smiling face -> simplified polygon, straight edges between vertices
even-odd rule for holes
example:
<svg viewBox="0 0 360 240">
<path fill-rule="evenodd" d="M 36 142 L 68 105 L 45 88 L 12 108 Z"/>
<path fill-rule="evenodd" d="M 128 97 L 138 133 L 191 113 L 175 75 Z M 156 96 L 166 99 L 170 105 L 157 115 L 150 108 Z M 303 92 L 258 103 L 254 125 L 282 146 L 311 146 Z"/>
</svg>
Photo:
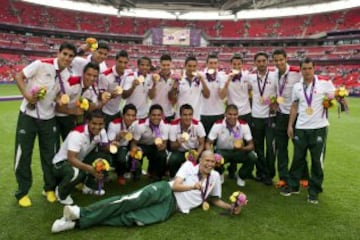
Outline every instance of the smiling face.
<svg viewBox="0 0 360 240">
<path fill-rule="evenodd" d="M 163 112 L 159 109 L 153 109 L 149 114 L 149 119 L 152 124 L 156 126 L 158 126 L 160 123 L 162 119 Z"/>
<path fill-rule="evenodd" d="M 191 60 L 187 62 L 185 66 L 186 74 L 188 76 L 192 76 L 192 73 L 197 70 L 197 61 Z"/>
<path fill-rule="evenodd" d="M 98 78 L 99 72 L 97 69 L 92 68 L 88 68 L 83 74 L 83 83 L 85 88 L 89 88 L 91 86 L 96 82 Z"/>
<path fill-rule="evenodd" d="M 89 132 L 94 135 L 98 135 L 100 132 L 102 128 L 104 128 L 105 121 L 104 123 L 104 118 L 100 117 L 93 117 L 88 123 Z"/>
<path fill-rule="evenodd" d="M 265 73 L 267 69 L 268 64 L 268 60 L 265 56 L 261 55 L 259 55 L 255 60 L 255 64 L 257 68 L 257 70 L 261 73 Z"/>
<path fill-rule="evenodd" d="M 191 124 L 193 116 L 193 110 L 191 109 L 183 109 L 180 114 L 181 122 L 184 127 L 189 127 Z"/>
<path fill-rule="evenodd" d="M 242 70 L 242 66 L 243 64 L 241 59 L 233 59 L 231 62 L 232 69 L 238 70 L 240 71 Z"/>
<path fill-rule="evenodd" d="M 165 75 L 170 73 L 171 67 L 171 61 L 169 60 L 162 60 L 160 63 L 161 73 Z"/>
<path fill-rule="evenodd" d="M 124 121 L 127 127 L 129 127 L 136 119 L 136 111 L 132 109 L 128 109 L 130 110 L 127 110 L 125 114 L 123 116 Z"/>
<path fill-rule="evenodd" d="M 199 162 L 199 171 L 202 176 L 210 174 L 213 169 L 214 169 L 216 161 L 215 160 L 215 154 L 208 150 L 203 152 Z"/>
<path fill-rule="evenodd" d="M 218 59 L 216 58 L 209 58 L 207 62 L 207 67 L 208 69 L 212 69 L 216 70 L 218 67 Z"/>
<path fill-rule="evenodd" d="M 238 118 L 238 111 L 236 109 L 232 108 L 231 108 L 227 110 L 225 114 L 227 124 L 228 124 L 233 127 L 235 126 Z"/>
<path fill-rule="evenodd" d="M 66 48 L 65 48 L 60 51 L 57 56 L 59 68 L 61 70 L 66 68 L 70 66 L 71 63 L 75 56 L 75 52 L 73 50 Z"/>
<path fill-rule="evenodd" d="M 301 68 L 301 72 L 303 77 L 306 82 L 311 82 L 313 80 L 315 72 L 314 66 L 312 62 L 308 62 L 310 63 L 302 63 Z"/>
<path fill-rule="evenodd" d="M 120 56 L 122 57 L 119 57 L 116 61 L 116 70 L 118 74 L 123 74 L 125 69 L 126 69 L 128 62 L 128 58 L 124 57 Z"/>
<path fill-rule="evenodd" d="M 94 61 L 94 62 L 99 64 L 106 60 L 107 57 L 109 52 L 108 49 L 102 48 L 98 48 L 97 50 L 93 52 L 92 57 L 92 61 Z"/>
<path fill-rule="evenodd" d="M 286 71 L 286 67 L 287 59 L 284 55 L 280 54 L 276 54 L 272 57 L 274 58 L 274 62 L 275 66 L 279 69 L 280 73 L 284 73 Z"/>
<path fill-rule="evenodd" d="M 140 73 L 145 75 L 149 73 L 150 71 L 151 63 L 146 59 L 141 59 L 138 65 L 138 70 L 139 68 Z"/>
</svg>

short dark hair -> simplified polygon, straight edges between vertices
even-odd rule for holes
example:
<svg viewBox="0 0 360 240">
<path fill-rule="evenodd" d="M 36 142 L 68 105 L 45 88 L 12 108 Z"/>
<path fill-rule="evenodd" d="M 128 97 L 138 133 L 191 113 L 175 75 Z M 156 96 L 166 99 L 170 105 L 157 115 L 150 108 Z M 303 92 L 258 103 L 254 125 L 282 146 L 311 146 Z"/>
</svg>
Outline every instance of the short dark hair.
<svg viewBox="0 0 360 240">
<path fill-rule="evenodd" d="M 190 61 L 196 61 L 197 63 L 197 60 L 195 56 L 188 56 L 185 60 L 185 65 Z"/>
<path fill-rule="evenodd" d="M 62 52 L 62 50 L 67 49 L 71 50 L 71 52 L 72 50 L 75 56 L 77 54 L 77 50 L 74 44 L 73 44 L 69 42 L 64 42 L 60 45 L 59 50 L 59 52 Z"/>
<path fill-rule="evenodd" d="M 254 61 L 256 61 L 256 59 L 260 56 L 264 56 L 267 60 L 269 58 L 268 54 L 265 52 L 257 52 L 254 57 Z"/>
<path fill-rule="evenodd" d="M 108 43 L 106 41 L 100 40 L 99 42 L 98 40 L 98 45 L 97 50 L 100 49 L 105 49 L 109 51 L 110 51 L 110 47 Z"/>
<path fill-rule="evenodd" d="M 144 56 L 140 57 L 137 61 L 137 65 L 139 66 L 142 60 L 148 61 L 150 66 L 153 64 L 151 64 L 152 62 L 150 58 L 146 56 Z"/>
<path fill-rule="evenodd" d="M 277 49 L 273 52 L 272 56 L 274 57 L 274 55 L 283 55 L 286 59 L 287 55 L 287 54 L 285 50 L 283 49 Z"/>
<path fill-rule="evenodd" d="M 240 54 L 236 53 L 235 53 L 230 60 L 230 62 L 234 62 L 232 61 L 236 59 L 241 60 L 242 63 L 243 61 L 243 59 Z"/>
<path fill-rule="evenodd" d="M 128 56 L 128 52 L 124 50 L 121 50 L 116 54 L 115 59 L 117 60 L 121 57 L 128 58 L 126 59 L 130 58 Z"/>
<path fill-rule="evenodd" d="M 137 110 L 135 105 L 130 103 L 131 104 L 126 104 L 123 109 L 122 112 L 123 116 L 124 115 L 128 112 L 127 111 L 131 110 L 135 111 L 136 114 L 137 112 Z"/>
<path fill-rule="evenodd" d="M 83 72 L 84 74 L 87 70 L 91 68 L 91 69 L 98 70 L 96 71 L 100 72 L 100 68 L 98 63 L 92 62 L 90 62 L 86 64 L 83 70 Z"/>
<path fill-rule="evenodd" d="M 309 57 L 306 57 L 300 61 L 300 69 L 304 63 L 305 64 L 312 63 L 313 67 L 315 67 L 315 64 L 313 60 Z"/>
<path fill-rule="evenodd" d="M 161 110 L 159 111 L 163 112 L 163 107 L 162 109 L 161 105 L 157 104 L 153 104 L 150 108 L 149 110 L 149 114 L 151 114 L 152 111 L 157 110 Z"/>
<path fill-rule="evenodd" d="M 228 112 L 230 110 L 237 110 L 235 111 L 239 112 L 238 107 L 234 104 L 230 104 L 226 106 L 225 112 Z"/>
<path fill-rule="evenodd" d="M 193 107 L 189 104 L 184 104 L 182 105 L 181 106 L 179 111 L 180 113 L 181 116 L 183 111 L 184 110 L 191 110 L 193 114 Z"/>
<path fill-rule="evenodd" d="M 208 63 L 209 59 L 218 59 L 218 56 L 216 54 L 212 53 L 210 54 L 209 54 L 206 60 L 206 63 Z"/>
<path fill-rule="evenodd" d="M 87 116 L 88 121 L 90 121 L 94 118 L 101 118 L 105 119 L 105 115 L 104 114 L 101 110 L 102 109 L 96 109 L 92 111 L 91 111 L 86 114 Z"/>
<path fill-rule="evenodd" d="M 170 55 L 168 54 L 163 54 L 160 58 L 160 62 L 163 61 L 172 61 L 172 59 Z"/>
</svg>

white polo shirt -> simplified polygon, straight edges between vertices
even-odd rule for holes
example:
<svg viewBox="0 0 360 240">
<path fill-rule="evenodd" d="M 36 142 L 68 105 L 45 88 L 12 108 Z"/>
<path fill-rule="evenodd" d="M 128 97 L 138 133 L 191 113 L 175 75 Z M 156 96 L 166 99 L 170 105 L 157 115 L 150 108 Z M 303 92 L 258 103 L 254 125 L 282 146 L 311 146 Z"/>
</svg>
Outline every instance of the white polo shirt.
<svg viewBox="0 0 360 240">
<path fill-rule="evenodd" d="M 239 115 L 245 115 L 250 113 L 251 112 L 251 108 L 249 100 L 249 84 L 247 76 L 248 75 L 248 71 L 242 71 L 241 74 L 235 75 L 233 79 L 229 84 L 228 89 L 227 100 L 228 104 L 233 104 L 237 106 L 239 111 Z M 226 82 L 220 87 L 222 88 L 224 87 Z"/>
<path fill-rule="evenodd" d="M 280 96 L 280 90 L 283 86 L 282 94 L 281 95 L 284 99 L 284 103 L 280 104 L 279 103 L 280 112 L 284 114 L 289 114 L 292 103 L 291 99 L 292 97 L 292 90 L 295 84 L 295 83 L 299 82 L 301 77 L 300 68 L 298 67 L 290 66 L 288 64 L 285 72 L 281 77 L 281 78 L 276 81 L 277 95 L 278 96 Z M 276 73 L 279 78 L 279 71 L 277 68 Z M 284 83 L 285 81 L 285 85 L 283 85 Z"/>
<path fill-rule="evenodd" d="M 43 100 L 39 100 L 36 104 L 36 108 L 32 110 L 27 107 L 28 102 L 24 97 L 20 107 L 20 111 L 31 117 L 46 120 L 53 118 L 55 115 L 56 98 L 58 93 L 60 92 L 60 87 L 56 79 L 56 72 L 59 68 L 57 58 L 54 59 L 49 59 L 37 60 L 33 62 L 27 66 L 22 70 L 24 75 L 27 79 L 26 87 L 26 91 L 29 92 L 35 87 L 46 87 L 47 92 Z M 60 74 L 62 79 L 66 82 L 70 75 L 69 69 L 63 69 Z"/>
<path fill-rule="evenodd" d="M 260 102 L 261 96 L 260 91 L 258 85 L 258 79 L 259 77 L 260 89 L 262 89 L 265 80 L 266 82 L 265 88 L 262 96 L 265 99 L 269 99 L 271 96 L 276 97 L 276 82 L 278 78 L 276 73 L 273 69 L 268 69 L 267 73 L 262 77 L 259 76 L 257 71 L 253 72 L 248 75 L 248 81 L 251 87 L 253 93 L 252 100 L 252 117 L 259 118 L 268 118 L 269 116 L 270 109 L 269 105 Z M 275 115 L 270 115 L 273 116 Z"/>
<path fill-rule="evenodd" d="M 209 140 L 213 141 L 217 140 L 216 143 L 216 148 L 219 149 L 230 149 L 228 150 L 234 149 L 234 132 L 238 134 L 240 139 L 242 139 L 246 141 L 248 141 L 252 140 L 252 136 L 249 125 L 244 121 L 240 120 L 236 122 L 236 124 L 232 129 L 232 133 L 231 131 L 228 127 L 226 123 L 226 119 L 222 119 L 222 120 L 217 121 L 212 127 L 208 136 Z"/>
<path fill-rule="evenodd" d="M 194 118 L 199 120 L 200 118 L 200 113 L 201 101 L 202 91 L 203 89 L 201 81 L 196 77 L 194 77 L 188 81 L 186 75 L 183 75 L 182 79 L 179 82 L 178 96 L 177 107 L 176 116 L 177 118 L 181 117 L 179 112 L 180 108 L 183 104 L 188 104 L 192 106 L 193 110 L 193 114 Z"/>
<path fill-rule="evenodd" d="M 135 125 L 137 124 L 137 120 L 135 121 L 128 127 L 126 125 L 122 118 L 116 118 L 110 122 L 107 133 L 108 133 L 108 137 L 109 141 L 113 141 L 120 132 L 124 131 L 131 132 L 133 135 L 134 133 Z M 120 141 L 120 146 L 128 146 L 129 143 L 130 142 L 122 138 Z"/>
<path fill-rule="evenodd" d="M 181 213 L 189 213 L 191 209 L 195 208 L 199 206 L 203 203 L 202 194 L 200 190 L 189 190 L 191 191 L 177 192 L 173 192 L 176 199 L 177 205 Z M 175 177 L 181 177 L 184 181 L 184 185 L 191 186 L 195 184 L 200 181 L 199 176 L 199 163 L 195 167 L 191 162 L 187 161 L 180 167 Z M 212 170 L 208 179 L 209 182 L 207 190 L 205 194 L 205 199 L 210 196 L 217 197 L 221 198 L 221 183 L 220 176 L 218 172 L 214 170 Z M 202 182 L 202 189 L 205 190 L 207 179 Z M 174 183 L 173 181 L 169 183 L 171 187 Z"/>
<path fill-rule="evenodd" d="M 150 126 L 150 122 L 148 118 L 140 120 L 135 124 L 133 138 L 141 144 L 146 145 L 153 145 L 156 137 L 156 133 L 152 130 Z M 159 125 L 160 135 L 160 136 L 162 140 L 168 140 L 169 130 L 169 126 L 162 119 Z"/>
<path fill-rule="evenodd" d="M 214 75 L 212 76 L 208 74 L 207 73 L 207 68 L 203 73 L 205 76 L 205 81 L 210 91 L 210 95 L 208 99 L 203 96 L 201 98 L 201 115 L 208 116 L 219 115 L 224 114 L 225 109 L 224 102 L 220 97 L 219 94 L 221 87 L 226 81 L 226 76 L 224 72 L 222 72 L 216 71 Z M 214 77 L 214 80 L 211 78 Z"/>
<path fill-rule="evenodd" d="M 314 77 L 315 81 L 314 89 L 312 98 L 311 107 L 313 111 L 312 115 L 305 114 L 308 107 L 304 93 L 304 84 L 302 79 L 297 83 L 294 86 L 292 94 L 292 101 L 299 101 L 298 110 L 298 116 L 295 128 L 298 129 L 316 129 L 325 127 L 329 125 L 328 119 L 326 117 L 323 113 L 324 109 L 322 104 L 323 102 L 323 98 L 327 95 L 334 95 L 335 88 L 331 81 L 327 80 L 315 75 Z M 312 85 L 311 83 L 306 89 L 307 95 L 310 96 Z"/>
<path fill-rule="evenodd" d="M 172 120 L 170 127 L 169 140 L 172 142 L 176 142 L 179 137 L 180 139 L 182 132 L 187 132 L 189 135 L 189 140 L 186 142 L 182 143 L 178 150 L 178 151 L 183 152 L 184 152 L 191 149 L 197 149 L 199 146 L 199 138 L 205 137 L 206 135 L 204 128 L 201 122 L 197 120 L 193 119 L 192 122 L 187 130 L 183 129 L 181 129 L 181 119 L 177 119 L 173 121 Z"/>
<path fill-rule="evenodd" d="M 148 99 L 148 93 L 150 88 L 151 90 L 152 86 L 152 76 L 151 74 L 147 74 L 147 75 L 144 82 L 136 86 L 136 87 L 132 93 L 126 100 L 126 104 L 130 104 L 131 103 L 135 105 L 137 109 L 137 118 L 139 119 L 143 119 L 147 117 L 149 108 Z M 125 78 L 124 86 L 124 90 L 127 90 L 131 88 L 134 80 L 138 78 L 138 72 L 134 72 L 136 73 L 129 73 Z"/>
<path fill-rule="evenodd" d="M 83 161 L 87 154 L 88 154 L 95 148 L 97 144 L 107 144 L 108 140 L 107 135 L 105 129 L 102 129 L 98 135 L 94 136 L 92 140 L 90 138 L 90 133 L 87 124 L 78 126 L 71 131 L 61 146 L 60 149 L 53 159 L 53 164 L 63 161 L 68 159 L 68 151 L 72 151 L 78 153 L 78 159 Z"/>
<path fill-rule="evenodd" d="M 102 73 L 99 78 L 99 89 L 109 92 L 113 92 L 117 86 L 124 88 L 124 84 L 125 80 L 127 74 L 131 73 L 131 70 L 125 70 L 123 74 L 120 77 L 116 70 L 116 66 L 114 64 L 114 66 L 108 69 L 103 72 Z M 114 115 L 119 112 L 121 99 L 122 99 L 121 95 L 115 98 L 111 98 L 108 102 L 108 103 L 103 106 L 102 109 L 103 112 L 109 115 Z"/>
<path fill-rule="evenodd" d="M 157 83 L 155 87 L 156 92 L 155 96 L 152 100 L 152 104 L 158 104 L 162 106 L 165 117 L 169 117 L 174 115 L 174 109 L 172 104 L 170 100 L 169 99 L 168 94 L 169 92 L 172 88 L 174 81 L 169 75 L 169 78 L 168 78 L 164 76 L 160 75 L 160 79 Z"/>
</svg>

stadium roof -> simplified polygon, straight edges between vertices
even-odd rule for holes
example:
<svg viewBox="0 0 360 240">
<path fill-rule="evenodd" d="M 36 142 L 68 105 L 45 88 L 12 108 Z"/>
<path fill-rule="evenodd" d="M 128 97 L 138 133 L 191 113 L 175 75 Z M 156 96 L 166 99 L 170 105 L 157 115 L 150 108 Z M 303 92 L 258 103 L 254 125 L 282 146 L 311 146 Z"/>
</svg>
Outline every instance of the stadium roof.
<svg viewBox="0 0 360 240">
<path fill-rule="evenodd" d="M 23 0 L 23 1 L 56 7 L 83 11 L 121 16 L 140 17 L 171 19 L 197 19 L 201 20 L 208 19 L 217 19 L 221 20 L 228 19 L 266 18 L 309 14 L 332 11 L 356 7 L 360 6 L 360 0 L 265 0 L 177 0 L 170 0 L 166 1 L 152 0 L 79 0 L 75 1 L 67 0 Z"/>
</svg>

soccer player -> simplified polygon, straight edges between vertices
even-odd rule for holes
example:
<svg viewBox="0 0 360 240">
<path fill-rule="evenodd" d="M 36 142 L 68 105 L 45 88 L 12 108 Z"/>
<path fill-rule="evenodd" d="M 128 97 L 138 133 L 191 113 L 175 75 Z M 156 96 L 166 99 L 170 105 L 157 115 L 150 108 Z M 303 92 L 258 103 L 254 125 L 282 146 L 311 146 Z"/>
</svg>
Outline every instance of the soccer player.
<svg viewBox="0 0 360 240">
<path fill-rule="evenodd" d="M 115 65 L 109 68 L 102 73 L 99 80 L 99 89 L 107 92 L 111 93 L 111 96 L 103 96 L 110 99 L 107 104 L 103 106 L 102 110 L 106 117 L 105 124 L 106 128 L 108 128 L 108 124 L 114 119 L 120 117 L 120 103 L 122 99 L 121 95 L 123 91 L 125 79 L 130 71 L 131 70 L 127 70 L 127 66 L 129 59 L 128 54 L 125 50 L 121 50 L 116 54 L 115 61 Z"/>
<path fill-rule="evenodd" d="M 110 156 L 94 149 L 99 146 L 105 148 L 109 145 L 108 140 L 104 126 L 104 116 L 100 110 L 96 110 L 89 113 L 88 123 L 78 126 L 72 131 L 68 135 L 57 154 L 54 156 L 53 163 L 53 170 L 55 175 L 59 181 L 59 183 L 55 190 L 58 201 L 62 204 L 67 205 L 73 204 L 73 200 L 70 194 L 77 184 L 84 182 L 84 185 L 82 190 L 84 194 L 90 194 L 103 195 L 106 193 L 101 187 L 100 190 L 97 182 L 103 179 L 103 174 L 96 171 L 96 168 L 91 164 L 98 158 L 102 158 L 108 160 L 110 163 Z"/>
<path fill-rule="evenodd" d="M 138 67 L 138 71 L 134 73 L 129 73 L 125 79 L 124 86 L 124 90 L 122 94 L 123 99 L 126 99 L 126 104 L 130 104 L 130 103 L 135 105 L 137 109 L 137 116 L 138 120 L 147 118 L 149 107 L 147 101 L 149 91 L 154 87 L 153 80 L 154 82 L 153 76 L 150 72 L 151 64 L 151 59 L 147 57 L 140 57 L 137 62 Z"/>
<path fill-rule="evenodd" d="M 76 53 L 75 45 L 65 42 L 60 45 L 59 51 L 56 58 L 37 60 L 27 66 L 15 76 L 16 83 L 20 91 L 24 98 L 21 104 L 20 111 L 17 124 L 15 146 L 15 174 L 18 185 L 18 189 L 15 194 L 19 205 L 22 207 L 30 207 L 33 203 L 28 195 L 32 182 L 31 162 L 33 149 L 36 136 L 38 136 L 39 143 L 40 157 L 44 180 L 43 193 L 49 202 L 56 202 L 55 191 L 56 182 L 52 172 L 52 159 L 58 146 L 58 132 L 56 127 L 55 112 L 55 100 L 60 91 L 59 80 L 60 78 L 66 81 L 70 77 L 70 73 L 68 69 Z"/>
<path fill-rule="evenodd" d="M 158 80 L 153 81 L 154 86 L 149 92 L 149 97 L 152 101 L 152 104 L 157 104 L 161 105 L 164 111 L 164 116 L 166 121 L 169 122 L 174 119 L 175 115 L 172 102 L 170 100 L 168 95 L 171 90 L 173 84 L 175 80 L 171 76 L 172 59 L 170 55 L 165 54 L 160 57 L 160 71 Z"/>
<path fill-rule="evenodd" d="M 220 95 L 220 88 L 226 81 L 226 77 L 224 72 L 218 71 L 218 57 L 213 54 L 209 54 L 206 62 L 207 66 L 204 71 L 205 81 L 210 91 L 210 95 L 208 98 L 202 97 L 201 102 L 201 122 L 203 123 L 207 136 L 213 124 L 218 120 L 224 118 L 224 101 L 225 96 Z"/>
<path fill-rule="evenodd" d="M 71 206 L 65 206 L 62 218 L 55 221 L 52 226 L 51 231 L 55 233 L 76 228 L 84 229 L 98 225 L 123 226 L 142 226 L 164 221 L 168 219 L 177 209 L 183 213 L 188 213 L 193 209 L 202 205 L 205 210 L 209 207 L 208 201 L 218 207 L 228 210 L 233 214 L 239 214 L 241 211 L 241 206 L 234 207 L 234 205 L 225 202 L 221 200 L 221 196 L 222 192 L 219 174 L 213 170 L 215 163 L 215 155 L 209 150 L 203 152 L 199 164 L 195 166 L 191 162 L 184 163 L 176 175 L 175 180 L 169 183 L 164 181 L 157 182 L 146 186 L 130 194 L 117 196 L 103 200 L 85 207 Z"/>
<path fill-rule="evenodd" d="M 222 84 L 220 93 L 221 97 L 227 97 L 227 101 L 228 105 L 232 104 L 236 105 L 239 111 L 239 119 L 247 122 L 251 127 L 251 108 L 249 98 L 249 84 L 247 81 L 247 77 L 248 71 L 243 70 L 243 61 L 242 57 L 238 54 L 234 54 L 230 60 L 232 69 L 228 76 L 227 81 Z"/>
<path fill-rule="evenodd" d="M 110 122 L 108 130 L 108 135 L 109 141 L 115 141 L 119 143 L 117 152 L 113 157 L 113 164 L 115 168 L 118 178 L 118 185 L 125 185 L 126 181 L 124 175 L 129 169 L 129 161 L 128 156 L 129 148 L 129 144 L 133 137 L 134 132 L 135 124 L 137 124 L 136 115 L 136 111 L 137 113 L 136 107 L 132 104 L 128 104 L 123 107 L 122 117 L 117 118 Z"/>
<path fill-rule="evenodd" d="M 291 96 L 293 87 L 296 83 L 300 81 L 301 76 L 299 67 L 289 66 L 287 62 L 287 54 L 284 49 L 278 49 L 273 52 L 273 58 L 277 71 L 278 78 L 276 82 L 277 88 L 277 98 L 278 110 L 276 116 L 276 124 L 275 133 L 277 153 L 277 167 L 279 178 L 279 182 L 275 185 L 279 188 L 283 187 L 287 184 L 287 180 L 289 176 L 288 169 L 289 160 L 288 153 L 288 143 L 289 139 L 287 134 L 287 130 L 289 118 L 291 103 Z M 304 178 L 308 179 L 308 169 L 307 167 L 303 169 L 305 174 Z M 308 180 L 302 179 L 303 182 Z"/>
<path fill-rule="evenodd" d="M 191 150 L 195 150 L 198 155 L 194 156 L 193 163 L 196 164 L 197 160 L 197 156 L 200 156 L 205 146 L 205 138 L 206 134 L 202 123 L 195 119 L 193 119 L 193 109 L 190 104 L 185 104 L 180 107 L 180 118 L 175 120 L 171 122 L 169 136 L 171 152 L 168 162 L 170 177 L 174 177 L 179 168 L 180 168 L 181 164 L 185 162 L 185 152 Z"/>
<path fill-rule="evenodd" d="M 328 127 L 329 123 L 327 117 L 326 110 L 323 105 L 324 97 L 332 98 L 335 92 L 335 88 L 331 81 L 325 80 L 315 74 L 315 66 L 313 60 L 309 58 L 305 58 L 300 65 L 301 72 L 303 77 L 299 82 L 294 85 L 292 93 L 292 102 L 287 132 L 290 138 L 294 139 L 294 155 L 290 170 L 290 177 L 288 181 L 288 186 L 284 188 L 280 193 L 285 196 L 289 196 L 293 193 L 299 193 L 299 181 L 303 173 L 304 166 L 306 165 L 305 158 L 308 149 L 310 151 L 311 159 L 311 172 L 308 190 L 308 202 L 318 204 L 318 194 L 322 192 L 322 184 L 324 177 L 324 160 Z M 295 131 L 293 127 L 297 114 L 298 114 L 296 122 Z"/>
<path fill-rule="evenodd" d="M 274 109 L 276 102 L 276 83 L 277 77 L 276 72 L 268 68 L 268 54 L 264 52 L 259 52 L 255 54 L 254 59 L 256 70 L 248 75 L 248 80 L 253 93 L 252 98 L 252 133 L 254 140 L 256 154 L 257 152 L 258 159 L 256 163 L 256 179 L 267 185 L 272 185 L 272 179 L 275 175 L 275 138 L 274 134 L 275 128 L 275 117 L 276 109 Z M 266 141 L 266 156 L 264 153 L 264 141 Z"/>
<path fill-rule="evenodd" d="M 224 157 L 225 162 L 231 163 L 228 169 L 230 178 L 234 179 L 237 168 L 237 163 L 242 163 L 242 167 L 240 168 L 236 177 L 238 187 L 239 186 L 245 186 L 245 179 L 248 178 L 253 179 L 252 172 L 256 160 L 256 155 L 254 152 L 254 145 L 249 125 L 244 120 L 238 120 L 238 108 L 234 105 L 227 105 L 225 112 L 225 118 L 216 122 L 212 127 L 207 138 L 206 149 L 211 149 L 215 141 L 216 141 L 215 151 Z"/>
<path fill-rule="evenodd" d="M 197 71 L 197 59 L 193 56 L 188 56 L 185 61 L 185 71 L 183 75 L 181 80 L 174 83 L 170 93 L 170 100 L 177 104 L 176 118 L 180 116 L 179 110 L 180 106 L 185 104 L 189 104 L 193 107 L 194 111 L 193 115 L 195 119 L 199 120 L 200 116 L 201 96 L 203 95 L 204 98 L 209 98 L 210 94 L 210 91 L 206 83 L 203 75 Z"/>
<path fill-rule="evenodd" d="M 135 126 L 133 139 L 131 143 L 131 148 L 140 147 L 149 161 L 148 173 L 153 176 L 155 181 L 161 180 L 165 173 L 167 154 L 167 143 L 169 132 L 169 126 L 162 120 L 163 112 L 162 107 L 157 104 L 150 106 L 149 117 L 145 119 L 140 120 Z"/>
</svg>

